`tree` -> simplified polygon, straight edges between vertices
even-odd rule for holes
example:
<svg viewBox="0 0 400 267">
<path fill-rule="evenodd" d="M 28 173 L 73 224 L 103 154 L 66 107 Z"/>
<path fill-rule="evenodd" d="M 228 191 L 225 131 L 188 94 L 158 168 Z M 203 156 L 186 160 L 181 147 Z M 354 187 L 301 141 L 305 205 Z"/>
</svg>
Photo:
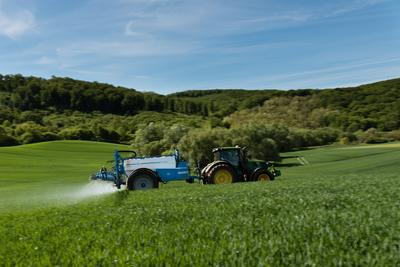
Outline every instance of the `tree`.
<svg viewBox="0 0 400 267">
<path fill-rule="evenodd" d="M 211 130 L 193 130 L 183 137 L 178 144 L 178 147 L 181 152 L 183 156 L 193 163 L 199 162 L 200 166 L 204 166 L 208 163 L 212 161 L 212 149 L 216 147 L 225 146 L 232 146 L 232 142 L 229 134 L 229 130 L 220 128 Z"/>
<path fill-rule="evenodd" d="M 96 136 L 91 130 L 77 127 L 73 127 L 71 128 L 66 128 L 61 131 L 60 131 L 59 135 L 64 139 L 71 140 L 85 140 L 92 141 L 96 140 Z"/>
<path fill-rule="evenodd" d="M 1 134 L 0 132 L 0 146 L 12 146 L 17 145 L 19 144 L 18 140 L 13 137 L 9 136 L 5 134 Z"/>
</svg>

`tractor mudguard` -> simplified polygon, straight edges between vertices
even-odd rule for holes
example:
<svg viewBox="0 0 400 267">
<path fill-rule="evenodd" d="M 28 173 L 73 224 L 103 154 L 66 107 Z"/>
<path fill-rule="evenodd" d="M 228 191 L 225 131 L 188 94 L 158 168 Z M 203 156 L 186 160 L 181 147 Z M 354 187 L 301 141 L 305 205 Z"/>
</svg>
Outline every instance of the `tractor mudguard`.
<svg viewBox="0 0 400 267">
<path fill-rule="evenodd" d="M 208 173 L 208 170 L 213 163 L 211 163 L 207 164 L 202 170 L 201 168 L 200 176 L 204 176 L 207 171 Z"/>
<path fill-rule="evenodd" d="M 206 177 L 209 176 L 209 172 L 214 166 L 222 163 L 228 165 L 232 167 L 232 169 L 235 169 L 230 162 L 221 160 L 219 161 L 215 161 L 207 165 L 202 169 L 201 174 L 202 177 Z"/>
<path fill-rule="evenodd" d="M 211 177 L 211 173 L 214 168 L 215 167 L 222 164 L 231 167 L 231 168 L 233 172 L 233 176 L 237 178 L 237 174 L 235 169 L 230 162 L 223 160 L 220 160 L 212 162 L 205 167 L 203 169 L 201 172 L 201 179 L 204 181 L 202 182 L 206 184 L 213 183 L 210 181 Z M 236 182 L 236 179 L 235 180 Z"/>
</svg>

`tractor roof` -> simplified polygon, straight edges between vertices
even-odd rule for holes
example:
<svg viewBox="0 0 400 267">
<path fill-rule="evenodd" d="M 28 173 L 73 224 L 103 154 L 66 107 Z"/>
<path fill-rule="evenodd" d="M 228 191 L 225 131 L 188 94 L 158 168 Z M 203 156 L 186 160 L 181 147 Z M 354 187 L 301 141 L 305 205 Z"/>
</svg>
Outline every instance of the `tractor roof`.
<svg viewBox="0 0 400 267">
<path fill-rule="evenodd" d="M 214 153 L 218 151 L 229 150 L 240 150 L 241 148 L 237 146 L 235 147 L 221 147 L 215 148 L 211 151 Z"/>
</svg>

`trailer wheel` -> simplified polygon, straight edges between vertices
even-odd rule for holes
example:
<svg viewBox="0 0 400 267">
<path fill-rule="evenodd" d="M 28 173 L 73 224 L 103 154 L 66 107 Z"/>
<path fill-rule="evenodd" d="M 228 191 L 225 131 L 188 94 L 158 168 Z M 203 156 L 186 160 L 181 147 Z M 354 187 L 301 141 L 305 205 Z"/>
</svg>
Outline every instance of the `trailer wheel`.
<svg viewBox="0 0 400 267">
<path fill-rule="evenodd" d="M 274 179 L 274 177 L 269 171 L 265 170 L 261 170 L 256 172 L 253 174 L 253 181 L 262 181 L 264 182 L 269 181 L 273 181 Z"/>
<path fill-rule="evenodd" d="M 145 190 L 149 189 L 158 188 L 158 182 L 156 178 L 151 175 L 143 173 L 141 173 L 134 176 L 135 177 L 130 177 L 128 181 L 128 189 L 131 190 Z"/>
<path fill-rule="evenodd" d="M 209 175 L 210 178 L 209 181 L 214 184 L 228 184 L 232 183 L 236 181 L 236 176 L 235 172 L 232 167 L 226 164 L 220 164 L 216 165 L 210 170 Z"/>
</svg>

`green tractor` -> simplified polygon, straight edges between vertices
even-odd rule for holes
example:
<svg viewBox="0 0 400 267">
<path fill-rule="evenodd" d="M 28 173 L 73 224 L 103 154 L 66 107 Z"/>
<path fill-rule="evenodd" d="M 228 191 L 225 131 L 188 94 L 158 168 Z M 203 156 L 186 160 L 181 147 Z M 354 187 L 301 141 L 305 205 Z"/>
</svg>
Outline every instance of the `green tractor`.
<svg viewBox="0 0 400 267">
<path fill-rule="evenodd" d="M 275 169 L 272 164 L 261 160 L 251 160 L 247 158 L 246 149 L 237 146 L 235 147 L 228 147 L 216 148 L 212 150 L 214 157 L 214 161 L 201 170 L 201 176 L 204 184 L 225 184 L 237 182 L 258 181 L 271 181 L 275 179 L 275 177 L 280 176 L 280 171 Z"/>
</svg>

